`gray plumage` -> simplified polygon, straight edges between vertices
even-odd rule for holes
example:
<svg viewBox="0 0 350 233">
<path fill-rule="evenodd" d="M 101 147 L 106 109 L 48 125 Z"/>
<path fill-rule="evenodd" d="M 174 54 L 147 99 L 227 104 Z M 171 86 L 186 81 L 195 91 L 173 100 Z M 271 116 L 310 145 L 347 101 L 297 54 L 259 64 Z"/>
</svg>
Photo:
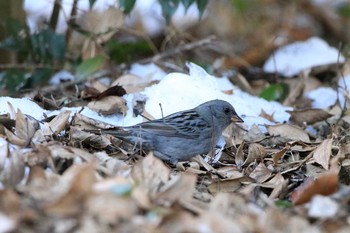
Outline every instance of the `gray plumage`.
<svg viewBox="0 0 350 233">
<path fill-rule="evenodd" d="M 133 126 L 125 127 L 119 127 L 116 129 L 102 130 L 98 132 L 112 135 L 149 151 L 153 151 L 155 156 L 165 161 L 175 164 L 179 161 L 188 160 L 195 155 L 208 153 L 216 144 L 225 128 L 232 122 L 243 122 L 243 120 L 239 117 L 231 104 L 222 100 L 213 100 L 204 103 L 192 109 L 178 112 L 159 119 L 141 123 Z"/>
</svg>

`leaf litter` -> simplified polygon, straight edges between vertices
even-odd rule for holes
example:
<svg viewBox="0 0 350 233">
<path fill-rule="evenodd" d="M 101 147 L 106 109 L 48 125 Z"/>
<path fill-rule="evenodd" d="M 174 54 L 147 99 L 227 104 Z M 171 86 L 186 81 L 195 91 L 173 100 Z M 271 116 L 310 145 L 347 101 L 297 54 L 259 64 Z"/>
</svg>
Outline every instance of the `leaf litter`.
<svg viewBox="0 0 350 233">
<path fill-rule="evenodd" d="M 2 117 L 3 130 L 0 136 L 0 178 L 1 184 L 0 197 L 0 220 L 4 223 L 2 229 L 19 232 L 26 230 L 33 232 L 67 232 L 72 231 L 85 232 L 287 232 L 339 232 L 349 230 L 347 219 L 349 199 L 350 149 L 349 124 L 347 118 L 350 113 L 337 110 L 330 113 L 320 109 L 295 110 L 291 112 L 292 121 L 273 125 L 256 125 L 247 130 L 232 125 L 224 132 L 226 146 L 219 157 L 214 153 L 208 154 L 209 160 L 197 155 L 191 161 L 178 163 L 176 167 L 172 167 L 152 155 L 108 135 L 95 135 L 85 131 L 93 129 L 109 129 L 115 126 L 88 117 L 78 112 L 66 110 L 40 122 L 8 105 L 11 113 Z M 91 102 L 108 101 L 100 105 L 95 105 L 101 114 L 125 113 L 127 109 L 125 98 L 118 96 L 120 89 L 114 82 L 110 88 L 97 82 L 87 88 L 90 94 L 83 97 Z M 274 121 L 274 114 L 261 113 L 265 118 Z M 110 97 L 117 106 L 110 105 Z M 137 85 L 145 86 L 145 82 Z"/>
</svg>

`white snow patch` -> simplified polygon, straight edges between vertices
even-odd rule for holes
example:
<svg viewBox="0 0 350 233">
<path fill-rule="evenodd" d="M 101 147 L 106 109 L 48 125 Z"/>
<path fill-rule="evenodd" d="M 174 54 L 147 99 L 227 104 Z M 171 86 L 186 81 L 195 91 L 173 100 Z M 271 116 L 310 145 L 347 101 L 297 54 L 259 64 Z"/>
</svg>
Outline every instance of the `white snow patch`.
<svg viewBox="0 0 350 233">
<path fill-rule="evenodd" d="M 293 76 L 298 74 L 305 69 L 310 68 L 316 66 L 329 64 L 333 63 L 342 62 L 345 60 L 344 58 L 336 48 L 331 47 L 323 40 L 317 37 L 313 37 L 305 41 L 293 43 L 285 46 L 277 50 L 266 62 L 263 67 L 264 71 L 269 72 L 277 72 L 282 74 L 286 76 Z"/>
<path fill-rule="evenodd" d="M 337 99 L 337 92 L 333 89 L 329 87 L 320 87 L 318 88 L 313 90 L 307 93 L 306 94 L 305 96 L 310 99 L 312 100 L 312 107 L 315 108 L 319 108 L 324 109 L 328 108 L 333 105 L 334 105 Z"/>
<path fill-rule="evenodd" d="M 44 118 L 44 113 L 45 111 L 38 105 L 34 102 L 32 101 L 28 98 L 18 98 L 4 97 L 0 97 L 0 114 L 6 114 L 10 112 L 10 109 L 8 103 L 11 103 L 16 112 L 19 108 L 23 114 L 26 114 L 31 116 L 38 120 L 40 120 Z"/>
</svg>

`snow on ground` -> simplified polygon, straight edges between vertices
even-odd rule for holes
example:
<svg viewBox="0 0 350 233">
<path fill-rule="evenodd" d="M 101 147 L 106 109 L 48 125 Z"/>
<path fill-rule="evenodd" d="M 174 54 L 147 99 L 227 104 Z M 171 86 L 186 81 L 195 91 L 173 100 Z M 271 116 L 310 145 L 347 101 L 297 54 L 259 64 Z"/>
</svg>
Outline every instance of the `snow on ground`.
<svg viewBox="0 0 350 233">
<path fill-rule="evenodd" d="M 143 94 L 147 96 L 148 100 L 146 103 L 146 111 L 156 118 L 160 118 L 162 114 L 159 104 L 161 104 L 164 116 L 179 111 L 192 108 L 204 102 L 215 99 L 221 99 L 230 102 L 235 108 L 238 114 L 242 117 L 245 122 L 245 124 L 249 129 L 254 124 L 273 124 L 259 115 L 262 109 L 269 114 L 274 114 L 275 120 L 279 122 L 287 121 L 290 115 L 284 111 L 292 108 L 287 108 L 276 102 L 270 102 L 242 91 L 229 82 L 226 82 L 228 86 L 220 87 L 221 79 L 227 79 L 226 77 L 216 78 L 206 73 L 204 69 L 192 63 L 189 63 L 190 75 L 179 73 L 169 73 L 159 84 L 146 88 Z M 229 95 L 222 92 L 222 88 L 233 90 L 233 94 Z"/>
<path fill-rule="evenodd" d="M 291 76 L 298 75 L 302 71 L 308 68 L 316 66 L 330 64 L 340 62 L 344 62 L 344 58 L 337 49 L 330 46 L 323 40 L 317 37 L 313 37 L 305 41 L 295 42 L 278 49 L 275 53 L 271 55 L 264 65 L 263 69 L 267 72 L 277 72 L 289 77 Z"/>
<path fill-rule="evenodd" d="M 230 102 L 235 108 L 238 114 L 244 119 L 246 128 L 250 128 L 253 124 L 257 124 L 263 127 L 262 124 L 274 124 L 259 116 L 262 110 L 269 114 L 273 114 L 276 121 L 281 122 L 289 120 L 289 114 L 284 111 L 292 108 L 285 107 L 276 102 L 270 102 L 255 96 L 245 93 L 230 83 L 226 77 L 217 78 L 206 73 L 204 69 L 192 63 L 188 63 L 190 74 L 178 73 L 171 73 L 167 75 L 160 69 L 153 65 L 134 65 L 131 72 L 140 74 L 147 67 L 151 68 L 148 74 L 146 73 L 144 77 L 150 78 L 146 75 L 153 75 L 152 80 L 162 80 L 157 84 L 150 86 L 140 93 L 129 94 L 125 96 L 129 109 L 125 117 L 119 114 L 108 116 L 101 115 L 85 107 L 81 113 L 89 117 L 115 125 L 124 126 L 137 124 L 143 121 L 143 117 L 133 117 L 132 110 L 132 103 L 136 95 L 143 94 L 146 98 L 146 111 L 154 117 L 158 118 L 162 117 L 161 109 L 159 104 L 161 104 L 164 116 L 179 111 L 193 108 L 202 103 L 214 99 L 221 99 Z M 11 102 L 15 110 L 19 108 L 26 114 L 30 115 L 39 120 L 44 118 L 44 114 L 48 116 L 59 114 L 59 111 L 46 111 L 42 109 L 36 104 L 28 99 L 16 99 L 8 97 L 0 97 L 0 113 L 4 114 L 8 110 L 6 102 Z M 72 115 L 81 110 L 80 106 L 75 108 L 64 108 L 60 111 L 72 110 Z M 225 94 L 222 90 L 233 90 L 233 94 Z"/>
</svg>

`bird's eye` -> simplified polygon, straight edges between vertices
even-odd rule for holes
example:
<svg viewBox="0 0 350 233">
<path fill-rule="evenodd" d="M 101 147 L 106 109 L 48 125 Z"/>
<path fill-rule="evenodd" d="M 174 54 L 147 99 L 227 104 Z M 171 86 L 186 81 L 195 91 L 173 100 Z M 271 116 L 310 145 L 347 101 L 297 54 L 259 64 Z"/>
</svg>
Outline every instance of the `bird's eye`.
<svg viewBox="0 0 350 233">
<path fill-rule="evenodd" d="M 225 114 L 229 114 L 230 113 L 230 109 L 228 108 L 224 108 L 224 112 Z"/>
</svg>

